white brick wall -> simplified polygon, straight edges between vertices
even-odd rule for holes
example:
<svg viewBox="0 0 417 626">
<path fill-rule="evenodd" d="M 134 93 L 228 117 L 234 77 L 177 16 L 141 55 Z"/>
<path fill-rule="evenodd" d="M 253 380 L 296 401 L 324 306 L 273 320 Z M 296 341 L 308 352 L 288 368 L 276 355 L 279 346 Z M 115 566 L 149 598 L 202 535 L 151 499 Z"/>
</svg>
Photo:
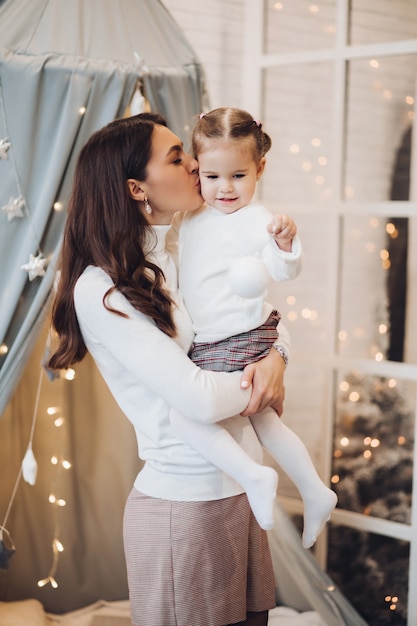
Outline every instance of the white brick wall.
<svg viewBox="0 0 417 626">
<path fill-rule="evenodd" d="M 211 108 L 222 106 L 239 106 L 241 94 L 241 66 L 243 39 L 243 18 L 244 0 L 207 0 L 203 1 L 187 0 L 163 0 L 164 5 L 178 23 L 200 60 L 205 70 L 209 94 Z"/>
</svg>

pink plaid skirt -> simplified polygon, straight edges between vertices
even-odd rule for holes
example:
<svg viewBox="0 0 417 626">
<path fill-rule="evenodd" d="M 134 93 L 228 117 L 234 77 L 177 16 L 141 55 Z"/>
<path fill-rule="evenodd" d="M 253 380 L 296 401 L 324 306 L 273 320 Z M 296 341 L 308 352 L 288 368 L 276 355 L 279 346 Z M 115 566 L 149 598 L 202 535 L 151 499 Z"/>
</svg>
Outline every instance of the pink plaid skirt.
<svg viewBox="0 0 417 626">
<path fill-rule="evenodd" d="M 124 518 L 124 538 L 132 621 L 135 626 L 222 626 L 245 621 L 248 612 L 267 611 L 275 606 L 275 586 L 271 559 L 266 532 L 259 527 L 251 511 L 245 494 L 219 500 L 199 502 L 186 502 L 170 501 L 149 497 L 133 489 L 127 501 Z"/>
<path fill-rule="evenodd" d="M 277 340 L 278 336 L 277 326 L 281 318 L 280 313 L 274 310 L 264 324 L 250 331 L 238 334 L 217 342 L 208 342 L 194 343 L 189 354 L 189 356 L 195 364 L 205 370 L 230 372 L 244 369 L 248 364 L 256 362 L 268 354 L 273 343 Z"/>
</svg>

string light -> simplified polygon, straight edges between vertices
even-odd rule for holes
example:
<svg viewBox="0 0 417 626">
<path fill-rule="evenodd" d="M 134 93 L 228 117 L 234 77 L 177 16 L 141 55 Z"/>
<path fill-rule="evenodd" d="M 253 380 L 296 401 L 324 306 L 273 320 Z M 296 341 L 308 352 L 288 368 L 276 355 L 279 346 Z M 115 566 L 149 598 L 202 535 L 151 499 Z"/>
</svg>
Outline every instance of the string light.
<svg viewBox="0 0 417 626">
<path fill-rule="evenodd" d="M 52 485 L 48 497 L 48 501 L 52 508 L 52 512 L 54 520 L 54 532 L 52 540 L 52 563 L 49 571 L 46 577 L 40 579 L 37 583 L 40 588 L 49 585 L 54 589 L 58 588 L 57 573 L 59 561 L 59 556 L 64 550 L 64 545 L 60 538 L 59 523 L 59 519 L 61 512 L 67 505 L 67 501 L 61 494 L 63 486 L 62 480 L 63 472 L 70 470 L 72 466 L 71 462 L 67 459 L 64 453 L 64 448 L 66 444 L 66 431 L 62 428 L 66 422 L 65 418 L 62 412 L 62 403 L 60 402 L 63 390 L 63 385 L 68 384 L 64 381 L 73 379 L 75 375 L 75 371 L 71 369 L 60 372 L 60 376 L 53 379 L 57 402 L 47 407 L 46 414 L 53 418 L 53 426 L 59 430 L 59 437 L 52 438 L 56 443 L 57 449 L 50 455 L 50 462 L 54 472 L 53 476 Z M 47 352 L 50 348 L 50 342 L 47 345 Z"/>
<path fill-rule="evenodd" d="M 74 379 L 75 377 L 75 370 L 71 368 L 68 369 L 63 371 L 63 376 L 65 379 L 70 381 Z"/>
<path fill-rule="evenodd" d="M 53 560 L 51 568 L 49 573 L 47 577 L 38 581 L 38 587 L 42 588 L 48 584 L 54 589 L 58 588 L 58 583 L 55 578 L 56 573 L 58 565 L 59 554 L 64 551 L 64 547 L 57 537 L 54 537 L 52 542 Z"/>
<path fill-rule="evenodd" d="M 398 231 L 394 224 L 389 222 L 389 223 L 386 224 L 385 229 L 387 233 L 392 238 L 397 238 L 399 233 L 398 232 Z"/>
</svg>

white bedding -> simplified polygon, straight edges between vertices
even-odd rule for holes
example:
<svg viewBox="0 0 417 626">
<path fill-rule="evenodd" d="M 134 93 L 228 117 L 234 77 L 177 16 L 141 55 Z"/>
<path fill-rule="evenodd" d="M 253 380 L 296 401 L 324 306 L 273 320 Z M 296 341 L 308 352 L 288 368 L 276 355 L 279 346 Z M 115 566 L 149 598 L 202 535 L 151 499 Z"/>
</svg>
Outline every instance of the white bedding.
<svg viewBox="0 0 417 626">
<path fill-rule="evenodd" d="M 45 612 L 41 603 L 36 598 L 14 602 L 0 602 L 0 626 L 131 626 L 129 614 L 129 601 L 112 602 L 100 601 L 79 610 L 60 615 Z M 325 622 L 321 619 L 317 612 L 311 611 L 300 613 L 288 607 L 278 607 L 270 612 L 269 626 L 326 626 Z"/>
</svg>

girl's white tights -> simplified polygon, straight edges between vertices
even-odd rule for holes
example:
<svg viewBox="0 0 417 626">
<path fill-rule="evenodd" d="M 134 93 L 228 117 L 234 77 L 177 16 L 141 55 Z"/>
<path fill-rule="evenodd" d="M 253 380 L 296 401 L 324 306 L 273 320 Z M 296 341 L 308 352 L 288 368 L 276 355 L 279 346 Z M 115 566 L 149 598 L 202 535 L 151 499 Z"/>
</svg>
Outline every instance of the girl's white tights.
<svg viewBox="0 0 417 626">
<path fill-rule="evenodd" d="M 305 548 L 310 548 L 314 544 L 330 516 L 337 503 L 337 495 L 323 483 L 318 474 L 307 450 L 301 439 L 279 419 L 274 411 L 268 408 L 261 413 L 252 417 L 251 421 L 261 443 L 272 455 L 299 490 L 304 506 L 304 513 L 303 544 Z"/>
<path fill-rule="evenodd" d="M 197 422 L 184 418 L 179 412 L 172 408 L 170 417 L 173 428 L 180 437 L 214 465 L 230 476 L 244 488 L 253 512 L 260 526 L 265 529 L 272 529 L 274 522 L 274 506 L 278 481 L 278 476 L 274 469 L 259 464 L 249 457 L 227 430 L 217 423 L 208 424 Z M 304 503 L 303 547 L 309 548 L 313 545 L 324 526 L 337 502 L 336 494 L 322 482 L 316 471 L 306 448 L 297 435 L 286 426 L 273 410 L 268 409 L 250 418 L 261 445 L 267 449 L 298 488 Z"/>
</svg>

